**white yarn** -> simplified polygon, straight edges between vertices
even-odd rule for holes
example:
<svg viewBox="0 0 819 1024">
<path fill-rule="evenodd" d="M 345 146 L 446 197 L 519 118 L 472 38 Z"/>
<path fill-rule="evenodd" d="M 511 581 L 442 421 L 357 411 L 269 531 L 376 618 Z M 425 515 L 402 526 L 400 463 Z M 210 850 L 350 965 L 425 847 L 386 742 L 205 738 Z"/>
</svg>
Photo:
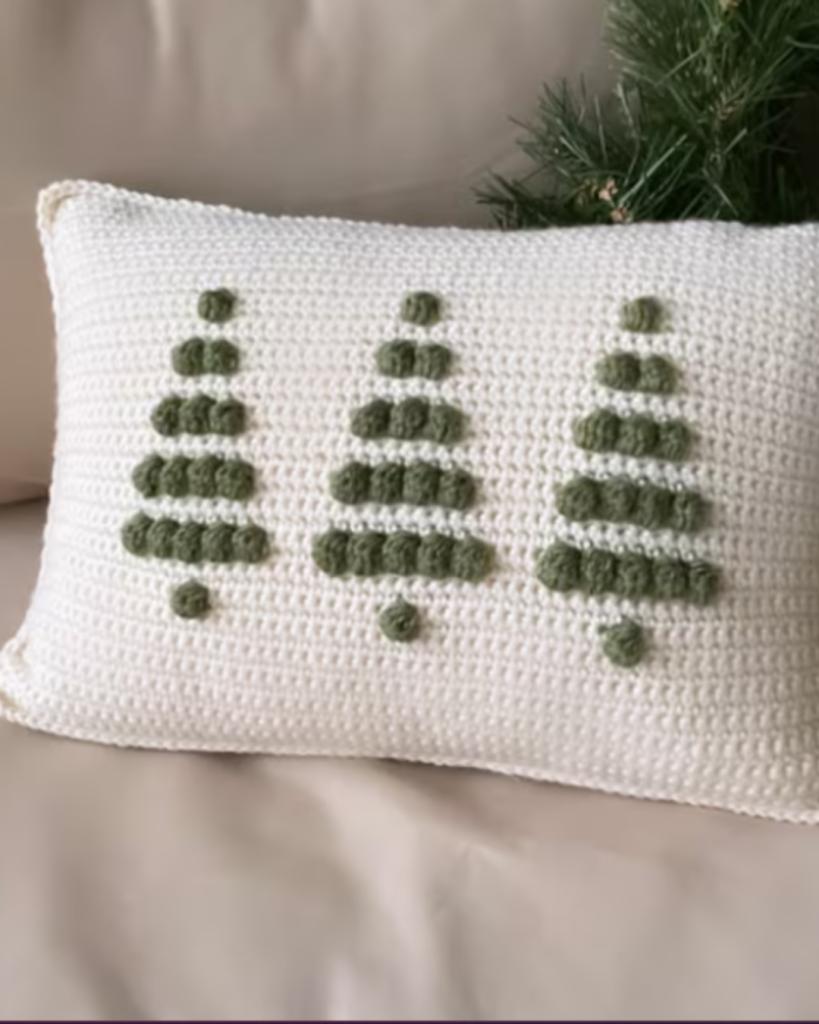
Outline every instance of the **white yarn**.
<svg viewBox="0 0 819 1024">
<path fill-rule="evenodd" d="M 80 739 L 149 747 L 388 757 L 463 765 L 800 821 L 819 819 L 819 314 L 819 228 L 810 225 L 768 230 L 700 223 L 504 234 L 267 217 L 137 195 L 97 184 L 65 183 L 41 195 L 40 221 L 59 330 L 59 417 L 52 500 L 41 574 L 25 623 L 0 658 L 0 714 L 13 721 Z M 708 560 L 722 568 L 723 590 L 710 608 L 552 593 L 536 577 L 537 552 L 557 540 Z M 497 552 L 494 572 L 480 584 L 412 578 L 338 579 L 321 574 L 311 556 L 312 538 L 334 526 L 443 532 L 482 538 Z M 601 478 L 621 473 L 701 492 L 714 506 L 709 527 L 692 537 L 619 526 L 569 524 L 557 514 L 555 487 L 580 471 Z M 340 505 L 328 494 L 327 475 L 353 458 L 374 463 L 388 455 L 464 467 L 480 481 L 480 500 L 467 512 Z M 154 516 L 261 523 L 270 533 L 273 554 L 261 565 L 193 566 L 132 556 L 121 545 L 121 526 L 140 509 Z M 248 503 L 141 498 L 132 484 L 131 471 L 148 453 L 235 454 L 256 466 L 260 490 Z M 683 418 L 698 438 L 690 460 L 678 465 L 584 453 L 572 441 L 572 422 L 601 406 Z M 444 452 L 434 444 L 360 441 L 348 431 L 351 411 L 373 398 L 413 394 L 459 406 L 469 417 L 466 438 Z M 150 412 L 165 395 L 201 392 L 246 402 L 249 428 L 239 438 L 161 438 L 151 429 Z M 670 398 L 617 394 L 594 381 L 597 359 L 619 349 L 663 353 L 680 368 L 683 389 Z M 375 368 L 376 347 L 395 336 L 444 343 L 456 353 L 453 373 L 441 382 L 384 379 Z M 235 378 L 180 379 L 170 366 L 171 347 L 192 335 L 228 338 L 239 347 L 243 364 Z M 599 629 L 626 616 L 643 623 L 651 642 L 650 655 L 633 670 L 612 666 L 602 652 Z M 626 335 L 617 322 L 623 301 L 656 295 L 670 314 L 670 330 L 658 335 Z M 392 644 L 379 632 L 378 613 L 400 595 L 421 609 L 425 632 L 413 643 Z M 194 577 L 209 586 L 216 608 L 204 621 L 175 618 L 168 599 L 172 586 Z M 400 321 L 401 299 L 417 289 L 441 296 L 445 318 L 429 330 Z M 238 295 L 236 317 L 223 324 L 203 324 L 196 312 L 199 293 L 224 286 Z"/>
</svg>

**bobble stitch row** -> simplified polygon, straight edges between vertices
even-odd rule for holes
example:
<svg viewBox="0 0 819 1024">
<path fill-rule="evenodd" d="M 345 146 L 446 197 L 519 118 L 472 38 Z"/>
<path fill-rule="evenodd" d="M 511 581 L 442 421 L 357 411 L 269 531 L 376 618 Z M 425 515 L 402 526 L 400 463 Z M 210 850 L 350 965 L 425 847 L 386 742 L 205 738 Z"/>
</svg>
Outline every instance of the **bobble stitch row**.
<svg viewBox="0 0 819 1024">
<path fill-rule="evenodd" d="M 219 497 L 234 501 L 244 501 L 251 497 L 255 488 L 255 472 L 252 465 L 242 459 L 227 459 L 220 456 L 210 455 L 194 458 L 180 455 L 167 458 L 154 454 L 145 459 L 133 470 L 132 479 L 135 487 L 146 498 L 165 496 L 176 498 L 194 497 L 207 498 Z"/>
<path fill-rule="evenodd" d="M 434 506 L 463 511 L 473 504 L 476 492 L 475 481 L 467 471 L 459 468 L 444 470 L 430 463 L 420 461 L 407 464 L 387 462 L 372 466 L 357 462 L 351 462 L 330 476 L 330 492 L 333 498 L 344 504 L 355 505 L 371 502 L 385 504 L 403 503 L 417 507 Z"/>
<path fill-rule="evenodd" d="M 375 532 L 352 532 L 341 530 L 331 530 L 315 538 L 312 551 L 314 561 L 320 570 L 331 576 L 352 576 L 369 577 L 390 574 L 405 576 L 416 575 L 436 580 L 454 578 L 477 583 L 488 574 L 492 566 L 492 548 L 476 538 L 459 539 L 439 533 L 420 534 L 405 532 L 387 534 Z"/>
<path fill-rule="evenodd" d="M 455 444 L 462 438 L 464 426 L 464 415 L 459 409 L 444 403 L 433 403 L 419 397 L 411 397 L 398 402 L 377 399 L 356 410 L 351 419 L 351 433 L 360 438 L 370 440 L 389 439 L 406 441 L 413 440 L 422 440 L 445 445 Z"/>
<path fill-rule="evenodd" d="M 377 368 L 382 375 L 392 378 L 403 379 L 418 377 L 433 381 L 443 380 L 450 372 L 452 361 L 452 351 L 447 347 L 438 343 L 418 344 L 409 340 L 396 339 L 381 345 L 376 354 Z"/>
<path fill-rule="evenodd" d="M 686 423 L 679 420 L 657 420 L 651 417 L 637 414 L 622 417 L 608 409 L 598 409 L 583 419 L 576 422 L 573 427 L 574 439 L 578 447 L 597 453 L 615 453 L 638 458 L 651 457 L 667 461 L 682 461 L 687 458 L 692 444 L 692 434 Z"/>
<path fill-rule="evenodd" d="M 242 402 L 232 398 L 219 400 L 205 394 L 199 394 L 187 399 L 173 395 L 162 400 L 151 413 L 151 422 L 155 430 L 162 436 L 173 437 L 182 434 L 200 435 L 213 434 L 224 436 L 237 436 L 245 430 L 246 410 Z"/>
<path fill-rule="evenodd" d="M 196 564 L 204 562 L 221 563 L 238 562 L 252 564 L 262 562 L 269 555 L 269 542 L 266 532 L 258 525 L 237 526 L 221 521 L 209 524 L 192 521 L 182 522 L 169 518 L 155 519 L 140 512 L 128 521 L 122 529 L 122 545 L 134 556 L 176 560 L 189 564 Z"/>
<path fill-rule="evenodd" d="M 704 525 L 708 511 L 708 504 L 699 493 L 691 491 L 675 491 L 649 484 L 640 484 L 623 477 L 600 480 L 580 476 L 560 487 L 557 502 L 558 511 L 568 520 L 582 522 L 594 520 L 629 524 L 648 529 L 669 529 L 687 533 L 698 532 Z"/>
<path fill-rule="evenodd" d="M 597 363 L 596 376 L 600 384 L 611 389 L 626 392 L 638 392 L 657 395 L 668 395 L 674 392 L 677 382 L 677 371 L 675 365 L 665 357 L 658 355 L 653 355 L 643 358 L 627 352 L 616 352 L 605 356 Z"/>
</svg>

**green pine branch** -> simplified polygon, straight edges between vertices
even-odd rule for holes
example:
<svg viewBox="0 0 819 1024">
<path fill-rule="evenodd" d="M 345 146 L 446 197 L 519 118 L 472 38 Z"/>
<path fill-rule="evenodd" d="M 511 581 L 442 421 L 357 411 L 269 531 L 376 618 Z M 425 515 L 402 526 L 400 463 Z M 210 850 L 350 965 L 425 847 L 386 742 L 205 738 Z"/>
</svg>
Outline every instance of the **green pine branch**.
<svg viewBox="0 0 819 1024">
<path fill-rule="evenodd" d="M 605 102 L 590 101 L 583 86 L 544 87 L 535 120 L 527 125 L 520 146 L 532 162 L 532 171 L 520 180 L 494 176 L 478 195 L 502 228 L 525 228 L 698 218 L 763 223 L 795 222 L 819 216 L 819 195 L 808 188 L 792 137 L 801 105 L 819 90 L 819 0 L 611 0 L 607 40 L 620 72 L 617 88 Z"/>
</svg>

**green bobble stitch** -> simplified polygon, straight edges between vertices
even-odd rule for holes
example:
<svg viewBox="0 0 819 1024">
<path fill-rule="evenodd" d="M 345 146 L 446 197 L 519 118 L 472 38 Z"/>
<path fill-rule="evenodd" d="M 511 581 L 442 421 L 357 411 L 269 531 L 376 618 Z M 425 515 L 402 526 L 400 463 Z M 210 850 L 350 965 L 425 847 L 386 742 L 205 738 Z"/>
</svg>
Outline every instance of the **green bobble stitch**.
<svg viewBox="0 0 819 1024">
<path fill-rule="evenodd" d="M 240 358 L 239 349 L 232 343 L 223 339 L 208 342 L 204 349 L 202 364 L 202 372 L 215 375 L 228 376 L 235 374 L 239 368 Z"/>
<path fill-rule="evenodd" d="M 473 477 L 465 470 L 457 468 L 442 473 L 438 487 L 437 503 L 444 508 L 456 510 L 465 510 L 473 505 L 476 497 L 476 485 Z"/>
<path fill-rule="evenodd" d="M 420 291 L 406 295 L 403 301 L 401 311 L 402 320 L 420 326 L 430 327 L 437 323 L 442 317 L 442 304 L 438 296 L 428 292 Z"/>
<path fill-rule="evenodd" d="M 618 596 L 629 599 L 645 598 L 651 596 L 653 591 L 653 566 L 650 558 L 634 552 L 628 552 L 619 556 L 617 560 L 617 568 L 614 591 Z"/>
<path fill-rule="evenodd" d="M 176 615 L 185 619 L 196 619 L 205 618 L 211 609 L 210 593 L 204 585 L 196 581 L 189 581 L 173 589 L 171 596 L 171 607 Z"/>
<path fill-rule="evenodd" d="M 165 463 L 160 475 L 160 489 L 162 494 L 175 498 L 184 498 L 190 494 L 190 488 L 188 474 L 192 459 L 184 456 L 174 456 Z"/>
<path fill-rule="evenodd" d="M 150 550 L 148 536 L 153 520 L 145 514 L 141 513 L 133 517 L 124 524 L 121 533 L 122 543 L 126 550 L 133 555 L 141 557 L 149 554 Z"/>
<path fill-rule="evenodd" d="M 418 550 L 422 539 L 416 534 L 405 532 L 397 532 L 387 536 L 383 546 L 382 559 L 384 572 L 408 577 L 416 572 L 418 560 Z"/>
<path fill-rule="evenodd" d="M 621 420 L 615 413 L 605 409 L 599 409 L 574 424 L 573 432 L 576 445 L 586 450 L 597 452 L 606 452 L 614 450 L 617 444 L 621 426 Z"/>
<path fill-rule="evenodd" d="M 655 453 L 656 457 L 663 460 L 679 462 L 685 460 L 689 454 L 692 442 L 692 436 L 688 427 L 684 422 L 677 420 L 669 420 L 659 423 L 658 436 Z"/>
<path fill-rule="evenodd" d="M 436 343 L 419 345 L 415 353 L 414 374 L 427 380 L 438 381 L 443 380 L 450 372 L 452 361 L 452 351 L 447 347 Z"/>
<path fill-rule="evenodd" d="M 235 399 L 227 399 L 217 402 L 211 409 L 209 415 L 209 428 L 212 433 L 223 436 L 237 436 L 244 432 L 246 424 L 246 410 L 243 403 Z"/>
<path fill-rule="evenodd" d="M 633 515 L 634 524 L 643 528 L 653 530 L 662 529 L 668 525 L 670 519 L 673 499 L 673 495 L 669 490 L 649 484 L 640 487 L 638 491 L 637 500 Z"/>
<path fill-rule="evenodd" d="M 197 307 L 198 314 L 202 319 L 215 323 L 225 322 L 232 316 L 236 299 L 235 294 L 226 288 L 204 291 L 199 297 Z"/>
<path fill-rule="evenodd" d="M 255 472 L 253 466 L 242 460 L 226 460 L 218 469 L 216 473 L 216 482 L 217 492 L 220 497 L 234 501 L 244 501 L 251 497 L 255 488 Z"/>
<path fill-rule="evenodd" d="M 635 415 L 621 419 L 616 448 L 620 454 L 637 458 L 651 456 L 657 447 L 659 435 L 658 424 L 650 418 L 642 415 Z"/>
<path fill-rule="evenodd" d="M 265 560 L 269 554 L 269 540 L 265 530 L 255 524 L 251 524 L 237 528 L 233 536 L 233 555 L 236 561 L 251 564 L 256 564 Z"/>
<path fill-rule="evenodd" d="M 382 463 L 373 468 L 370 483 L 370 499 L 374 502 L 388 505 L 397 503 L 402 500 L 404 484 L 404 465 L 397 463 Z"/>
<path fill-rule="evenodd" d="M 467 582 L 477 582 L 485 578 L 492 569 L 493 559 L 493 549 L 485 543 L 475 538 L 466 538 L 455 543 L 452 555 L 451 571 L 453 576 Z"/>
<path fill-rule="evenodd" d="M 464 414 L 457 408 L 444 404 L 436 404 L 428 407 L 428 417 L 422 433 L 424 439 L 438 444 L 451 445 L 460 441 L 463 435 L 464 423 Z"/>
<path fill-rule="evenodd" d="M 351 539 L 351 535 L 348 531 L 336 530 L 331 530 L 313 539 L 312 554 L 314 561 L 320 570 L 331 576 L 336 577 L 346 574 L 348 570 L 348 549 Z"/>
<path fill-rule="evenodd" d="M 389 437 L 400 440 L 412 440 L 420 437 L 427 423 L 429 412 L 429 403 L 419 398 L 408 398 L 392 406 L 390 413 L 389 426 Z"/>
<path fill-rule="evenodd" d="M 653 355 L 641 360 L 639 367 L 639 390 L 649 394 L 666 395 L 673 393 L 677 383 L 677 372 L 674 364 L 664 357 L 657 355 Z"/>
<path fill-rule="evenodd" d="M 594 596 L 600 596 L 611 592 L 615 589 L 617 580 L 618 562 L 617 556 L 609 551 L 601 549 L 594 549 L 581 553 L 581 577 L 580 586 L 588 594 Z"/>
<path fill-rule="evenodd" d="M 213 455 L 209 455 L 194 459 L 188 469 L 189 495 L 202 498 L 215 498 L 218 492 L 216 479 L 218 471 L 225 461 L 221 458 Z"/>
<path fill-rule="evenodd" d="M 161 401 L 154 409 L 151 414 L 151 423 L 156 432 L 163 436 L 170 437 L 178 435 L 180 431 L 180 411 L 184 400 L 177 396 L 169 396 Z"/>
<path fill-rule="evenodd" d="M 136 489 L 146 498 L 158 497 L 161 492 L 161 477 L 166 461 L 160 456 L 154 454 L 143 460 L 134 470 L 132 474 L 132 481 Z"/>
<path fill-rule="evenodd" d="M 418 549 L 417 570 L 420 575 L 439 580 L 444 579 L 451 575 L 453 554 L 455 546 L 455 538 L 437 533 L 432 533 L 422 537 Z"/>
<path fill-rule="evenodd" d="M 358 409 L 354 412 L 351 422 L 351 432 L 356 436 L 362 439 L 379 439 L 385 437 L 389 431 L 390 417 L 392 406 L 390 402 L 381 399 L 377 399 Z"/>
<path fill-rule="evenodd" d="M 382 571 L 382 555 L 385 539 L 384 534 L 372 532 L 352 534 L 347 546 L 348 571 L 356 576 L 369 577 L 379 575 Z"/>
<path fill-rule="evenodd" d="M 403 483 L 403 499 L 406 503 L 417 506 L 429 506 L 436 502 L 441 474 L 441 470 L 436 466 L 423 462 L 416 462 L 405 467 Z"/>
<path fill-rule="evenodd" d="M 596 366 L 596 376 L 599 383 L 604 386 L 615 390 L 630 391 L 637 389 L 641 375 L 641 361 L 637 356 L 623 352 L 618 352 L 602 358 Z"/>
<path fill-rule="evenodd" d="M 549 589 L 560 592 L 569 592 L 578 588 L 581 583 L 581 552 L 577 549 L 566 544 L 558 542 L 543 551 L 538 562 L 537 575 L 541 583 Z"/>
<path fill-rule="evenodd" d="M 372 469 L 370 467 L 359 462 L 350 462 L 340 470 L 331 474 L 330 479 L 330 493 L 335 500 L 348 505 L 356 505 L 369 501 Z"/>
<path fill-rule="evenodd" d="M 190 564 L 200 563 L 202 559 L 202 536 L 205 529 L 203 525 L 195 522 L 188 522 L 179 526 L 173 540 L 173 557 L 178 560 Z"/>
<path fill-rule="evenodd" d="M 202 536 L 202 554 L 205 560 L 214 563 L 229 563 L 233 561 L 233 547 L 236 528 L 229 524 L 220 522 L 209 525 L 204 529 Z"/>
<path fill-rule="evenodd" d="M 393 378 L 404 379 L 415 375 L 416 346 L 412 341 L 398 339 L 382 344 L 378 349 L 376 355 L 377 368 L 382 375 Z"/>
<path fill-rule="evenodd" d="M 603 638 L 602 645 L 604 653 L 611 662 L 620 667 L 635 667 L 643 658 L 646 651 L 646 645 L 644 632 L 641 626 L 632 620 L 625 619 L 620 622 L 603 630 Z"/>
<path fill-rule="evenodd" d="M 689 593 L 689 567 L 685 562 L 670 560 L 658 560 L 654 565 L 654 594 L 658 600 L 671 601 L 678 601 L 687 600 Z"/>
<path fill-rule="evenodd" d="M 612 478 L 602 482 L 600 493 L 600 513 L 602 519 L 616 523 L 628 522 L 632 518 L 637 503 L 639 487 L 628 479 L 618 478 Z"/>
<path fill-rule="evenodd" d="M 622 330 L 637 333 L 657 333 L 661 328 L 663 316 L 663 308 L 659 301 L 652 297 L 641 297 L 623 304 L 621 311 L 620 324 Z"/>
<path fill-rule="evenodd" d="M 164 559 L 171 559 L 174 553 L 173 549 L 174 539 L 180 524 L 169 518 L 162 518 L 153 522 L 147 532 L 147 540 L 148 552 L 154 557 Z"/>
<path fill-rule="evenodd" d="M 172 352 L 172 365 L 175 372 L 180 375 L 185 377 L 200 376 L 204 371 L 204 360 L 206 345 L 205 340 L 198 338 L 191 338 L 175 346 Z"/>
<path fill-rule="evenodd" d="M 201 394 L 188 399 L 182 403 L 179 413 L 179 427 L 183 433 L 195 435 L 203 435 L 208 433 L 210 429 L 210 413 L 215 404 L 215 400 L 207 395 Z"/>
<path fill-rule="evenodd" d="M 699 493 L 686 491 L 673 494 L 671 511 L 669 517 L 669 525 L 672 529 L 683 532 L 697 532 L 704 526 L 708 511 L 708 505 Z"/>
<path fill-rule="evenodd" d="M 601 484 L 594 480 L 584 477 L 579 477 L 564 485 L 558 490 L 557 507 L 561 515 L 572 521 L 584 521 L 596 519 L 600 513 L 601 497 Z"/>
<path fill-rule="evenodd" d="M 691 603 L 700 606 L 704 606 L 712 602 L 718 593 L 720 580 L 719 571 L 715 566 L 702 562 L 692 564 L 689 568 L 689 585 L 688 598 Z"/>
<path fill-rule="evenodd" d="M 413 641 L 420 635 L 421 627 L 421 620 L 418 608 L 402 600 L 399 600 L 382 611 L 379 617 L 379 625 L 384 636 L 393 641 L 403 643 Z"/>
</svg>

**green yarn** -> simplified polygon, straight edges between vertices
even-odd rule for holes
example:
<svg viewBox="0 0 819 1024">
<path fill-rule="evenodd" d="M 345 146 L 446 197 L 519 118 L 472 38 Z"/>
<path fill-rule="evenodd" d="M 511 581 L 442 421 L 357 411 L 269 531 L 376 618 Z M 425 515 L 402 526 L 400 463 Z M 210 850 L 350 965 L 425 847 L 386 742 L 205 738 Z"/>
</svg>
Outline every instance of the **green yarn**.
<svg viewBox="0 0 819 1024">
<path fill-rule="evenodd" d="M 609 452 L 616 449 L 621 423 L 621 418 L 611 411 L 606 409 L 598 409 L 583 419 L 576 422 L 573 426 L 573 436 L 577 446 L 586 450 L 597 452 Z"/>
<path fill-rule="evenodd" d="M 216 498 L 218 493 L 217 484 L 217 473 L 224 461 L 220 456 L 208 455 L 192 460 L 188 470 L 188 476 L 189 492 L 191 496 L 203 498 Z"/>
<path fill-rule="evenodd" d="M 430 405 L 426 400 L 414 397 L 403 400 L 393 405 L 390 413 L 389 426 L 389 437 L 398 440 L 413 440 L 421 437 L 429 417 Z"/>
<path fill-rule="evenodd" d="M 340 530 L 331 530 L 326 533 L 313 539 L 312 554 L 314 561 L 320 570 L 333 577 L 345 575 L 348 570 L 347 548 L 352 535 L 348 532 Z"/>
<path fill-rule="evenodd" d="M 211 609 L 211 600 L 208 588 L 196 581 L 189 581 L 173 589 L 171 596 L 171 607 L 176 615 L 185 619 L 200 619 L 205 617 Z"/>
<path fill-rule="evenodd" d="M 666 601 L 681 601 L 697 605 L 710 604 L 718 594 L 720 579 L 719 570 L 713 565 L 703 562 L 687 563 L 679 560 L 653 559 L 636 552 L 615 553 L 596 548 L 583 551 L 558 541 L 540 554 L 537 570 L 538 579 L 549 589 L 560 592 L 581 590 L 590 595 L 612 594 L 630 600 L 650 598 Z"/>
<path fill-rule="evenodd" d="M 185 456 L 177 455 L 166 461 L 161 471 L 159 483 L 160 493 L 175 498 L 183 498 L 188 496 L 190 492 L 188 473 L 192 460 Z"/>
<path fill-rule="evenodd" d="M 152 522 L 147 532 L 147 541 L 148 553 L 155 558 L 168 559 L 173 558 L 174 550 L 174 540 L 180 524 L 169 518 L 162 518 Z"/>
<path fill-rule="evenodd" d="M 412 341 L 397 339 L 381 344 L 376 353 L 376 364 L 379 371 L 382 375 L 393 378 L 404 379 L 416 375 L 416 345 Z"/>
<path fill-rule="evenodd" d="M 233 314 L 236 298 L 233 292 L 225 288 L 206 291 L 199 296 L 197 307 L 198 314 L 202 319 L 215 323 L 226 322 Z"/>
<path fill-rule="evenodd" d="M 456 539 L 440 533 L 419 534 L 404 532 L 388 534 L 369 532 L 354 533 L 338 530 L 332 530 L 314 539 L 312 551 L 314 561 L 321 570 L 331 576 L 355 575 L 364 576 L 391 574 L 402 576 L 418 575 L 437 580 L 456 578 L 475 583 L 484 578 L 492 568 L 493 552 L 490 546 L 475 538 Z"/>
<path fill-rule="evenodd" d="M 205 528 L 202 524 L 195 522 L 187 522 L 180 525 L 173 538 L 173 557 L 177 560 L 190 564 L 202 562 L 202 536 Z"/>
<path fill-rule="evenodd" d="M 208 342 L 204 350 L 202 367 L 205 374 L 228 376 L 235 374 L 239 370 L 240 356 L 239 349 L 232 343 L 223 339 Z"/>
<path fill-rule="evenodd" d="M 347 545 L 347 564 L 348 570 L 353 576 L 370 577 L 382 574 L 382 553 L 385 540 L 385 534 L 374 532 L 354 533 L 350 538 Z"/>
<path fill-rule="evenodd" d="M 599 518 L 606 521 L 617 523 L 631 522 L 637 503 L 639 486 L 630 480 L 623 478 L 612 478 L 600 482 Z"/>
<path fill-rule="evenodd" d="M 268 536 L 265 530 L 255 524 L 251 524 L 237 528 L 233 536 L 233 556 L 237 561 L 252 564 L 260 563 L 268 557 L 270 549 Z"/>
<path fill-rule="evenodd" d="M 599 518 L 601 509 L 601 498 L 602 486 L 598 481 L 584 477 L 578 477 L 560 487 L 558 491 L 557 506 L 559 513 L 568 519 L 582 522 Z"/>
<path fill-rule="evenodd" d="M 442 316 L 442 303 L 438 296 L 429 292 L 420 291 L 406 295 L 402 303 L 401 316 L 404 321 L 420 326 L 430 327 L 439 322 Z"/>
<path fill-rule="evenodd" d="M 694 605 L 704 606 L 712 602 L 717 595 L 719 589 L 720 579 L 719 571 L 715 566 L 702 562 L 696 562 L 689 567 L 689 599 Z"/>
<path fill-rule="evenodd" d="M 385 438 L 389 432 L 390 418 L 393 403 L 381 399 L 377 399 L 354 411 L 351 421 L 351 431 L 355 436 L 365 440 Z"/>
<path fill-rule="evenodd" d="M 163 436 L 170 437 L 176 436 L 180 431 L 180 411 L 184 400 L 178 396 L 172 395 L 162 400 L 153 410 L 150 417 L 152 425 L 157 433 Z"/>
<path fill-rule="evenodd" d="M 161 475 L 166 461 L 160 456 L 155 454 L 147 457 L 135 468 L 132 474 L 132 481 L 136 489 L 146 498 L 155 498 L 161 493 L 160 486 Z"/>
<path fill-rule="evenodd" d="M 442 472 L 439 482 L 436 499 L 436 503 L 445 508 L 461 511 L 473 506 L 476 495 L 476 486 L 473 477 L 466 470 L 456 468 Z"/>
<path fill-rule="evenodd" d="M 399 600 L 382 611 L 379 617 L 379 625 L 384 636 L 393 641 L 403 643 L 417 639 L 421 631 L 421 617 L 417 608 L 403 600 Z"/>
<path fill-rule="evenodd" d="M 453 355 L 451 350 L 446 346 L 434 343 L 418 345 L 415 351 L 414 362 L 414 375 L 432 381 L 441 381 L 450 373 Z"/>
<path fill-rule="evenodd" d="M 204 435 L 210 432 L 210 418 L 212 410 L 216 403 L 215 399 L 205 394 L 199 394 L 182 402 L 179 411 L 179 428 L 182 433 L 194 435 Z"/>
<path fill-rule="evenodd" d="M 369 496 L 370 500 L 376 503 L 388 505 L 398 503 L 403 499 L 404 477 L 404 464 L 386 462 L 373 467 L 371 476 Z"/>
<path fill-rule="evenodd" d="M 581 559 L 580 588 L 590 595 L 595 596 L 600 596 L 616 590 L 617 583 L 618 559 L 612 552 L 601 549 L 593 549 L 584 553 Z"/>
<path fill-rule="evenodd" d="M 692 435 L 688 427 L 684 422 L 677 420 L 668 420 L 660 423 L 656 449 L 654 453 L 657 458 L 668 461 L 678 462 L 683 461 L 688 457 L 693 441 Z"/>
<path fill-rule="evenodd" d="M 246 424 L 246 409 L 243 403 L 235 399 L 230 398 L 216 402 L 209 412 L 209 428 L 212 433 L 223 436 L 237 436 L 244 432 Z"/>
<path fill-rule="evenodd" d="M 372 472 L 371 467 L 359 462 L 350 462 L 341 469 L 330 475 L 330 493 L 334 499 L 344 504 L 355 505 L 363 503 L 370 500 L 370 489 Z"/>
<path fill-rule="evenodd" d="M 127 521 L 122 528 L 121 537 L 123 545 L 127 551 L 133 555 L 141 557 L 150 554 L 149 547 L 148 534 L 153 520 L 143 513 L 139 513 Z"/>
<path fill-rule="evenodd" d="M 390 534 L 386 537 L 382 554 L 382 564 L 384 573 L 406 576 L 414 574 L 417 566 L 418 550 L 421 540 L 420 535 L 402 531 Z"/>
<path fill-rule="evenodd" d="M 599 383 L 604 386 L 615 390 L 626 391 L 637 390 L 641 375 L 641 360 L 636 356 L 623 351 L 604 356 L 598 363 L 596 369 L 596 376 Z"/>
<path fill-rule="evenodd" d="M 421 435 L 423 439 L 437 444 L 450 445 L 454 444 L 461 440 L 464 428 L 464 415 L 460 410 L 446 404 L 437 404 L 429 406 L 427 420 Z"/>
<path fill-rule="evenodd" d="M 204 372 L 204 358 L 206 343 L 202 338 L 191 338 L 173 347 L 172 353 L 172 365 L 175 372 L 181 376 L 187 377 L 198 376 Z"/>
<path fill-rule="evenodd" d="M 467 582 L 478 582 L 486 577 L 492 569 L 493 557 L 493 550 L 489 545 L 475 538 L 467 538 L 456 541 L 452 554 L 451 565 L 452 576 Z"/>
<path fill-rule="evenodd" d="M 416 462 L 405 466 L 402 497 L 406 503 L 417 506 L 428 506 L 437 503 L 441 471 L 438 467 L 424 462 Z"/>
<path fill-rule="evenodd" d="M 631 521 L 639 527 L 652 530 L 662 529 L 670 523 L 674 497 L 673 493 L 663 488 L 650 484 L 646 484 L 639 487 L 636 504 Z"/>
<path fill-rule="evenodd" d="M 581 583 L 581 552 L 577 549 L 559 541 L 542 552 L 539 558 L 537 569 L 537 576 L 541 583 L 549 589 L 560 592 L 567 592 L 577 589 Z"/>
<path fill-rule="evenodd" d="M 701 495 L 695 492 L 686 491 L 675 493 L 673 496 L 668 523 L 670 528 L 682 532 L 696 532 L 702 529 L 705 524 L 708 513 L 708 505 Z"/>
<path fill-rule="evenodd" d="M 205 560 L 214 563 L 230 563 L 234 558 L 233 542 L 236 529 L 233 525 L 223 522 L 218 522 L 206 526 L 202 534 L 202 553 Z"/>
<path fill-rule="evenodd" d="M 656 333 L 661 329 L 663 317 L 663 307 L 657 299 L 652 297 L 641 297 L 631 301 L 624 303 L 621 309 L 620 326 L 622 330 L 635 333 Z"/>
<path fill-rule="evenodd" d="M 638 414 L 621 418 L 616 447 L 617 452 L 625 456 L 640 458 L 648 457 L 655 452 L 658 444 L 659 432 L 657 422 L 649 417 Z"/>
<path fill-rule="evenodd" d="M 254 492 L 255 486 L 255 471 L 252 465 L 242 460 L 225 460 L 216 472 L 216 480 L 217 492 L 220 497 L 233 501 L 244 501 L 250 498 Z"/>
<path fill-rule="evenodd" d="M 380 345 L 376 353 L 376 364 L 380 373 L 385 376 L 398 379 L 406 379 L 412 377 L 420 377 L 428 380 L 439 381 L 445 378 L 450 372 L 452 361 L 452 352 L 448 347 L 437 343 L 419 344 L 403 339 L 397 339 Z"/>
<path fill-rule="evenodd" d="M 673 393 L 677 385 L 677 370 L 673 363 L 665 357 L 658 355 L 651 355 L 641 361 L 638 389 L 644 393 L 660 395 L 668 395 Z"/>
<path fill-rule="evenodd" d="M 664 357 L 657 355 L 652 355 L 642 359 L 632 353 L 624 352 L 616 352 L 605 356 L 597 363 L 596 376 L 600 384 L 611 389 L 628 392 L 635 391 L 649 394 L 666 395 L 671 394 L 675 389 L 677 381 L 677 373 L 674 364 Z"/>
<path fill-rule="evenodd" d="M 602 644 L 604 654 L 611 662 L 619 667 L 631 668 L 635 666 L 644 658 L 646 651 L 646 642 L 643 628 L 637 623 L 629 619 L 623 619 L 617 624 L 607 627 L 602 630 L 603 639 Z"/>
<path fill-rule="evenodd" d="M 455 544 L 454 538 L 441 534 L 433 533 L 422 536 L 417 555 L 417 570 L 420 575 L 433 579 L 440 580 L 447 578 L 452 572 L 452 563 Z"/>
</svg>

